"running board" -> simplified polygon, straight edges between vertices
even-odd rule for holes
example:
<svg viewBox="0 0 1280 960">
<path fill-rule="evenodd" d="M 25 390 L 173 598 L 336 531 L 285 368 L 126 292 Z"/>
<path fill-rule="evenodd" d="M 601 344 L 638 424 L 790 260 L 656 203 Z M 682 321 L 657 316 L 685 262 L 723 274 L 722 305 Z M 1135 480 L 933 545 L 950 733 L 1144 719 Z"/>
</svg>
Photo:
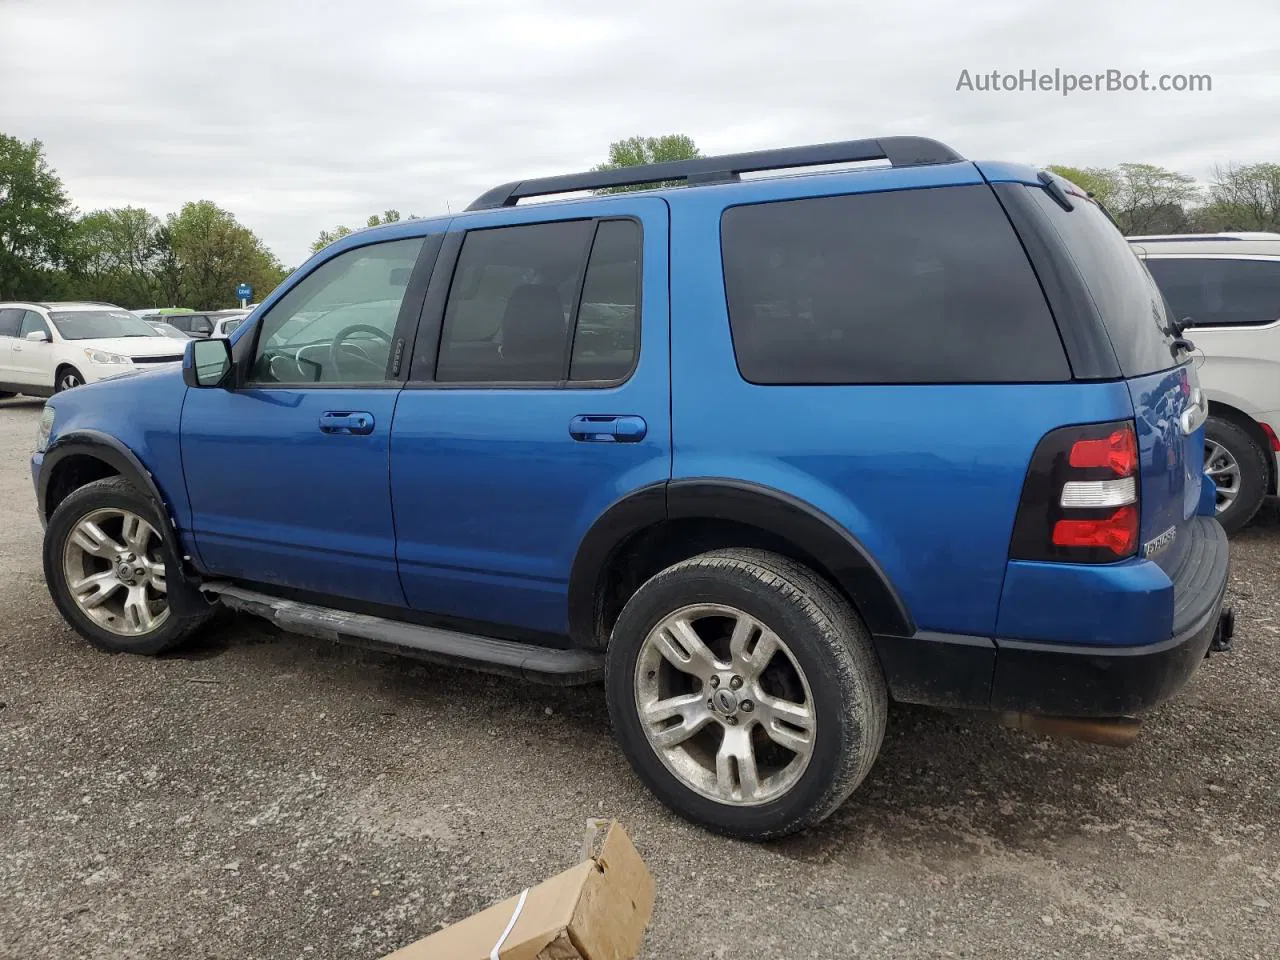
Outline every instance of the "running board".
<svg viewBox="0 0 1280 960">
<path fill-rule="evenodd" d="M 419 625 L 279 598 L 223 582 L 201 584 L 201 591 L 215 595 L 229 608 L 265 618 L 287 632 L 413 657 L 419 659 L 555 685 L 573 685 L 600 681 L 604 672 L 604 654 L 582 650 L 550 648 Z"/>
</svg>

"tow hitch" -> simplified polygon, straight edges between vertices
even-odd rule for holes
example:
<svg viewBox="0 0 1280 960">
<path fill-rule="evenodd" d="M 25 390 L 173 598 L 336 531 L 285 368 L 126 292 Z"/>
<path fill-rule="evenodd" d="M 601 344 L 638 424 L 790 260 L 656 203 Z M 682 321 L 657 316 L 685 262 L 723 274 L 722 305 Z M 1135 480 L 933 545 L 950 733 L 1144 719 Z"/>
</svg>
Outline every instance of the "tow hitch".
<svg viewBox="0 0 1280 960">
<path fill-rule="evenodd" d="M 1221 652 L 1230 652 L 1232 648 L 1232 639 L 1234 632 L 1234 610 L 1228 607 L 1222 610 L 1213 637 L 1205 655 L 1207 659 L 1212 653 Z"/>
</svg>

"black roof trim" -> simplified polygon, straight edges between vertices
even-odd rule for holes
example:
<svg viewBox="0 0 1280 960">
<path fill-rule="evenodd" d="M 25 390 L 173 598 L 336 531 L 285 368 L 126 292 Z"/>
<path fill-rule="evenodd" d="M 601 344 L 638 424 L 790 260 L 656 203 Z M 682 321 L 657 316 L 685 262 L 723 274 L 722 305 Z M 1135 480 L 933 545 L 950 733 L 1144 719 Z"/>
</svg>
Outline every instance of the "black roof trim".
<svg viewBox="0 0 1280 960">
<path fill-rule="evenodd" d="M 958 162 L 964 159 L 951 148 L 935 140 L 910 135 L 881 138 L 838 142 L 675 161 L 511 182 L 491 189 L 476 199 L 466 210 L 472 211 L 514 206 L 520 199 L 564 193 L 682 180 L 691 185 L 733 182 L 743 173 L 886 159 L 894 168 Z"/>
</svg>

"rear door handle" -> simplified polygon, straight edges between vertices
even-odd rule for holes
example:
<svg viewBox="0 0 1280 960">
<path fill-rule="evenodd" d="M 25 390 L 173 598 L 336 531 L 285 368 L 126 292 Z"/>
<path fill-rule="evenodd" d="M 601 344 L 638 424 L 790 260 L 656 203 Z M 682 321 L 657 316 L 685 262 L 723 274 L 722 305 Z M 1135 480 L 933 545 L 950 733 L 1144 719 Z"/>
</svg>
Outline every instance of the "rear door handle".
<svg viewBox="0 0 1280 960">
<path fill-rule="evenodd" d="M 581 442 L 634 443 L 643 439 L 647 432 L 647 424 L 642 417 L 631 415 L 580 415 L 572 418 L 569 427 L 569 433 L 573 439 Z"/>
<path fill-rule="evenodd" d="M 328 434 L 367 435 L 373 432 L 375 421 L 371 413 L 363 411 L 330 411 L 322 414 L 319 418 L 319 427 L 322 432 Z"/>
</svg>

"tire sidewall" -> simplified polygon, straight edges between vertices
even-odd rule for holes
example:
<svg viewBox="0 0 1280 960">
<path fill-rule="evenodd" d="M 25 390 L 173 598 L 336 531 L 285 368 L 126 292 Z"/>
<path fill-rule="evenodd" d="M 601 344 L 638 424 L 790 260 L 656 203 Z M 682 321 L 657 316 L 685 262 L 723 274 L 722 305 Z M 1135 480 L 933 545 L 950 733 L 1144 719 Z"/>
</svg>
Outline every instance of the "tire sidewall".
<svg viewBox="0 0 1280 960">
<path fill-rule="evenodd" d="M 617 738 L 640 778 L 667 805 L 714 831 L 741 836 L 763 837 L 786 834 L 808 823 L 814 810 L 825 809 L 834 778 L 846 765 L 848 745 L 858 742 L 856 704 L 848 702 L 810 617 L 786 598 L 761 590 L 761 582 L 739 569 L 715 573 L 697 567 L 650 581 L 626 605 L 615 626 L 609 650 L 606 680 L 609 710 Z M 726 604 L 744 611 L 778 634 L 786 642 L 809 684 L 816 716 L 815 746 L 808 765 L 798 782 L 783 796 L 759 806 L 736 806 L 715 802 L 684 785 L 665 765 L 647 739 L 635 705 L 634 681 L 636 662 L 645 638 L 667 616 L 682 607 L 704 603 Z"/>
<path fill-rule="evenodd" d="M 1211 416 L 1205 423 L 1205 438 L 1220 444 L 1228 450 L 1235 459 L 1240 469 L 1240 490 L 1229 508 L 1216 516 L 1219 522 L 1227 532 L 1234 533 L 1241 529 L 1255 516 L 1265 499 L 1269 470 L 1265 453 L 1243 428 L 1228 420 Z"/>
<path fill-rule="evenodd" d="M 182 594 L 187 588 L 180 564 L 172 547 L 172 533 L 153 500 L 130 485 L 113 479 L 92 483 L 69 494 L 49 519 L 43 542 L 43 561 L 46 583 L 55 605 L 64 618 L 79 634 L 96 647 L 113 652 L 152 654 L 168 649 L 181 640 L 189 630 L 191 617 L 181 615 L 191 599 Z M 67 539 L 79 521 L 94 510 L 111 507 L 127 509 L 144 518 L 161 536 L 170 614 L 161 629 L 142 637 L 125 637 L 107 631 L 85 615 L 72 597 L 63 571 L 63 553 Z"/>
</svg>

